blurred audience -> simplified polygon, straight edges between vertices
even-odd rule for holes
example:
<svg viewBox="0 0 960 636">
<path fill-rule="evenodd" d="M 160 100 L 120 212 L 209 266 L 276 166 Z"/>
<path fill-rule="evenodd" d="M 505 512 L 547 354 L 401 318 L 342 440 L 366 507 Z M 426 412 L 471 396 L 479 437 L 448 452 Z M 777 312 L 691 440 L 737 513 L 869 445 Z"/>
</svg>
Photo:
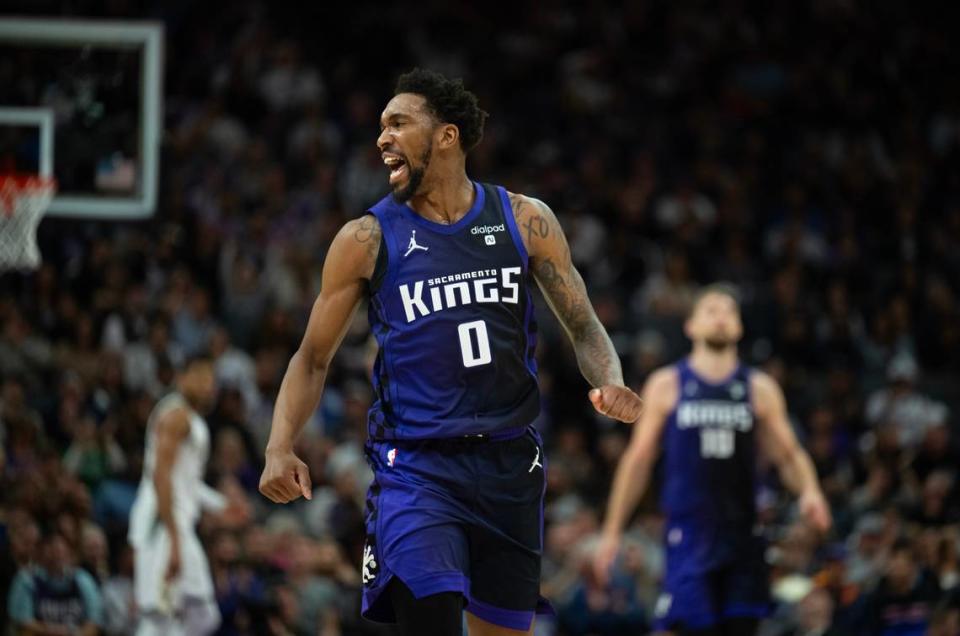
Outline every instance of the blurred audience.
<svg viewBox="0 0 960 636">
<path fill-rule="evenodd" d="M 627 383 L 638 387 L 652 370 L 687 351 L 681 324 L 697 286 L 723 277 L 741 286 L 747 334 L 741 353 L 784 385 L 794 425 L 813 457 L 838 522 L 834 536 L 818 537 L 802 524 L 767 465 L 757 503 L 767 528 L 775 613 L 763 628 L 770 636 L 857 636 L 869 634 L 960 635 L 960 449 L 956 416 L 960 403 L 960 86 L 956 81 L 957 41 L 944 18 L 911 2 L 875 7 L 853 2 L 696 4 L 627 2 L 616 15 L 573 3 L 517 4 L 506 21 L 471 4 L 426 0 L 418 9 L 364 0 L 333 22 L 322 6 L 262 2 L 167 3 L 122 1 L 62 5 L 59 16 L 81 8 L 103 18 L 152 18 L 166 23 L 165 112 L 159 208 L 149 221 L 112 223 L 47 218 L 38 231 L 44 263 L 36 272 L 0 276 L 0 616 L 51 633 L 131 634 L 136 619 L 125 523 L 142 468 L 145 419 L 187 355 L 207 349 L 214 355 L 221 396 L 210 419 L 213 441 L 208 481 L 229 500 L 226 509 L 201 521 L 226 634 L 373 635 L 393 632 L 357 618 L 365 491 L 370 476 L 362 455 L 373 345 L 360 311 L 327 375 L 325 394 L 298 447 L 314 478 L 315 498 L 280 508 L 255 491 L 274 402 L 286 362 L 300 342 L 330 240 L 340 226 L 387 192 L 386 174 L 374 146 L 378 113 L 399 73 L 418 64 L 462 76 L 491 114 L 483 144 L 470 156 L 470 174 L 546 200 L 557 211 L 590 294 L 622 357 Z M 629 432 L 594 416 L 562 330 L 540 301 L 541 430 L 549 458 L 543 586 L 559 614 L 538 622 L 538 636 L 642 633 L 654 615 L 663 563 L 655 495 L 642 503 L 609 588 L 598 588 L 586 568 L 615 463 Z M 17 65 L 0 65 L 0 104 L 20 104 L 37 88 Z M 25 3 L 21 12 L 35 15 L 58 3 Z"/>
</svg>

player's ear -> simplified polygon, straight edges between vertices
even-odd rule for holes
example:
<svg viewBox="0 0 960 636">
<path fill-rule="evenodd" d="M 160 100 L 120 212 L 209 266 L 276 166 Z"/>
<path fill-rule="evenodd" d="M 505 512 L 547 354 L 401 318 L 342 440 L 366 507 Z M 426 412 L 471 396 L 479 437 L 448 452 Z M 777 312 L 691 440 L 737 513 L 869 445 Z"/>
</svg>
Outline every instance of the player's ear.
<svg viewBox="0 0 960 636">
<path fill-rule="evenodd" d="M 438 127 L 436 135 L 437 137 L 437 144 L 440 149 L 447 149 L 455 147 L 459 144 L 459 130 L 455 124 L 444 124 Z"/>
</svg>

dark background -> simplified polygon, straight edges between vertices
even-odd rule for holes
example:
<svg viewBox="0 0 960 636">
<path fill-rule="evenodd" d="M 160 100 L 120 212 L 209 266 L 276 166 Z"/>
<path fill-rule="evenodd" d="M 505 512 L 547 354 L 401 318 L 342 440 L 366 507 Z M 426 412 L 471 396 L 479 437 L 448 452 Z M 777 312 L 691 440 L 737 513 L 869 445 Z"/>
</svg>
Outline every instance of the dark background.
<svg viewBox="0 0 960 636">
<path fill-rule="evenodd" d="M 38 231 L 45 264 L 36 274 L 0 276 L 0 423 L 4 452 L 0 511 L 9 537 L 32 527 L 62 526 L 88 569 L 99 560 L 104 594 L 121 594 L 129 575 L 123 508 L 139 478 L 145 416 L 187 354 L 213 345 L 223 388 L 215 414 L 210 480 L 233 500 L 229 513 L 203 523 L 225 619 L 224 633 L 284 633 L 366 634 L 356 615 L 362 501 L 367 475 L 360 451 L 370 393 L 366 378 L 371 352 L 363 317 L 348 336 L 300 449 L 320 494 L 313 502 L 275 508 L 255 492 L 272 405 L 286 362 L 301 338 L 327 245 L 339 226 L 386 193 L 386 173 L 375 147 L 379 116 L 398 74 L 418 64 L 463 78 L 490 114 L 484 141 L 467 162 L 470 175 L 544 200 L 558 213 L 598 313 L 614 339 L 629 383 L 638 389 L 649 371 L 685 353 L 681 322 L 697 286 L 720 279 L 740 286 L 747 332 L 741 353 L 783 383 L 795 428 L 811 452 L 834 508 L 837 530 L 821 542 L 806 529 L 768 469 L 758 496 L 771 543 L 772 585 L 780 602 L 768 633 L 803 633 L 815 613 L 840 634 L 883 634 L 904 606 L 922 607 L 918 633 L 957 634 L 957 411 L 960 406 L 960 51 L 950 28 L 956 17 L 920 3 L 819 1 L 807 3 L 693 2 L 567 3 L 316 3 L 24 2 L 13 13 L 163 20 L 167 35 L 161 201 L 154 220 L 134 224 L 45 220 Z M 544 634 L 641 633 L 651 614 L 662 564 L 655 496 L 638 517 L 613 591 L 596 590 L 583 574 L 614 466 L 629 431 L 593 416 L 571 350 L 552 318 L 541 306 L 542 418 L 550 459 L 544 588 L 561 613 L 540 626 Z M 906 575 L 887 554 L 899 536 L 911 547 Z M 6 582 L 31 554 L 27 549 L 5 565 Z M 82 538 L 103 530 L 104 548 L 90 549 Z"/>
</svg>

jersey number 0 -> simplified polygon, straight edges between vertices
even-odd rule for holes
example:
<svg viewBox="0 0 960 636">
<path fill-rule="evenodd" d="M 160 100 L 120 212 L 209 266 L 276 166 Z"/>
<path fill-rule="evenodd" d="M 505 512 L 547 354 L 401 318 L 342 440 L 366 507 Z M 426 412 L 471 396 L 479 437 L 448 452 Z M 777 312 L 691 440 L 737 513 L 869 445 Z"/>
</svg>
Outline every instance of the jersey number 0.
<svg viewBox="0 0 960 636">
<path fill-rule="evenodd" d="M 486 323 L 482 320 L 478 320 L 459 324 L 458 331 L 464 367 L 468 368 L 488 364 L 492 361 L 492 357 Z M 475 333 L 476 347 L 473 338 Z"/>
</svg>

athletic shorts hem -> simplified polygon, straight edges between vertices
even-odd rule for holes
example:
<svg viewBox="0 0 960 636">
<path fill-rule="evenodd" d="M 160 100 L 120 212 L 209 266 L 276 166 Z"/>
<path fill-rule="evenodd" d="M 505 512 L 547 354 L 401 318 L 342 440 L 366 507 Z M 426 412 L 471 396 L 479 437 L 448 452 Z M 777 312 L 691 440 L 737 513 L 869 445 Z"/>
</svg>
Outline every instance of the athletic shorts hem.
<svg viewBox="0 0 960 636">
<path fill-rule="evenodd" d="M 466 596 L 469 584 L 461 571 L 449 571 L 448 572 L 432 573 L 427 576 L 407 579 L 394 573 L 411 591 L 416 599 L 435 594 L 447 592 L 457 592 Z"/>
<path fill-rule="evenodd" d="M 391 579 L 397 577 L 409 588 L 416 599 L 435 594 L 447 592 L 453 592 L 458 593 L 466 597 L 466 592 L 469 585 L 464 575 L 458 571 L 450 571 L 407 580 L 393 572 L 388 570 L 383 570 L 380 574 L 383 578 L 375 589 L 365 588 L 362 594 L 361 616 L 369 621 L 388 624 L 396 622 L 396 616 L 393 608 L 392 601 L 386 593 L 387 588 Z"/>
<path fill-rule="evenodd" d="M 466 611 L 487 622 L 506 628 L 521 631 L 528 631 L 534 619 L 535 610 L 511 610 L 498 607 L 472 598 L 468 594 Z"/>
</svg>

